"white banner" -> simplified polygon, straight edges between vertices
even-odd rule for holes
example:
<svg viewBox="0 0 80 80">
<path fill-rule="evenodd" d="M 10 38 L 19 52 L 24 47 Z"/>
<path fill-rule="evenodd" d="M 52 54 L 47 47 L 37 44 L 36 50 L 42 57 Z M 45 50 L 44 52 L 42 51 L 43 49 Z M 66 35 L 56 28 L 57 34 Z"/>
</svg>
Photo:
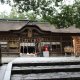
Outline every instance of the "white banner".
<svg viewBox="0 0 80 80">
<path fill-rule="evenodd" d="M 7 44 L 7 42 L 0 42 L 0 44 Z"/>
<path fill-rule="evenodd" d="M 20 46 L 35 46 L 35 43 L 20 43 Z"/>
</svg>

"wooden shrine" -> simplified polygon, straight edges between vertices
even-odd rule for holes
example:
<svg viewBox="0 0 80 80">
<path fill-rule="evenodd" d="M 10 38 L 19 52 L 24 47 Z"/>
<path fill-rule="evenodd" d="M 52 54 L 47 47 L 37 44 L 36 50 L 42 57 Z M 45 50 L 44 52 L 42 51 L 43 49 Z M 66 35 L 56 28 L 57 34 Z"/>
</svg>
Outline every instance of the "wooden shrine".
<svg viewBox="0 0 80 80">
<path fill-rule="evenodd" d="M 80 29 L 76 28 L 75 27 L 74 25 L 68 28 L 55 29 L 57 28 L 53 25 L 48 24 L 50 23 L 44 22 L 37 22 L 25 20 L 6 20 L 2 19 L 4 20 L 0 20 L 0 38 L 1 52 L 2 56 L 19 56 L 21 52 L 22 53 L 26 53 L 24 54 L 30 53 L 28 54 L 33 53 L 42 54 L 42 53 L 45 49 L 44 50 L 45 46 L 48 46 L 49 54 L 49 56 L 64 56 L 66 54 L 70 56 L 73 55 L 80 55 Z"/>
</svg>

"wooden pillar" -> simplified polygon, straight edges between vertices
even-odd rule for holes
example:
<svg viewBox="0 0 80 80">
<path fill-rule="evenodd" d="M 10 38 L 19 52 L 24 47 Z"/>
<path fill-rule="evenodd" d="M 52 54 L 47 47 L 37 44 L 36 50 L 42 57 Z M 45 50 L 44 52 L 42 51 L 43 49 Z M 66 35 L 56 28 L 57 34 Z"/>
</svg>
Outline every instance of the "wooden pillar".
<svg viewBox="0 0 80 80">
<path fill-rule="evenodd" d="M 7 50 L 9 53 L 9 40 L 6 42 L 8 42 L 7 45 Z"/>
<path fill-rule="evenodd" d="M 79 52 L 80 54 L 80 36 L 72 36 L 73 40 L 73 46 L 74 52 L 74 56 L 80 55 Z"/>
<path fill-rule="evenodd" d="M 63 51 L 62 47 L 62 35 L 60 39 L 61 39 L 60 41 L 61 53 L 61 55 Z"/>
<path fill-rule="evenodd" d="M 76 48 L 75 39 L 73 37 L 73 44 L 74 56 L 76 55 Z"/>
<path fill-rule="evenodd" d="M 19 50 L 19 54 L 21 52 L 21 48 L 20 41 L 21 43 L 20 38 L 19 36 L 19 42 L 18 40 L 19 44 L 18 42 Z"/>
<path fill-rule="evenodd" d="M 49 54 L 51 57 L 52 51 L 52 42 L 50 40 L 50 50 Z"/>
<path fill-rule="evenodd" d="M 24 40 L 23 42 L 23 54 L 24 52 Z"/>
<path fill-rule="evenodd" d="M 35 49 L 35 54 L 36 52 L 36 39 L 34 39 Z"/>
<path fill-rule="evenodd" d="M 52 54 L 52 34 L 51 32 L 50 41 L 50 51 L 49 56 L 53 55 Z"/>
<path fill-rule="evenodd" d="M 26 45 L 27 49 L 27 55 L 29 53 L 28 50 L 28 38 L 27 41 L 26 40 L 27 43 L 27 47 Z"/>
<path fill-rule="evenodd" d="M 1 64 L 1 44 L 0 46 L 0 66 Z"/>
</svg>

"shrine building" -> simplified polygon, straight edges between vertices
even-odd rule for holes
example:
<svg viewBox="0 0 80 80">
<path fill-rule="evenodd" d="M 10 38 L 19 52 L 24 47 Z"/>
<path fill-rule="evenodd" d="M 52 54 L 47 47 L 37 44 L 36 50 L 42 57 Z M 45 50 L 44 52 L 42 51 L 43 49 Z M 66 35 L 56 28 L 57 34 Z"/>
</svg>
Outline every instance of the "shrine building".
<svg viewBox="0 0 80 80">
<path fill-rule="evenodd" d="M 34 53 L 41 54 L 44 50 L 45 52 L 45 47 L 47 47 L 47 49 L 49 52 L 49 56 L 63 56 L 67 55 L 72 56 L 72 55 L 76 56 L 77 54 L 79 57 L 80 53 L 80 30 L 79 28 L 75 28 L 75 26 L 71 26 L 68 28 L 62 28 L 58 29 L 53 25 L 50 24 L 46 22 L 40 22 L 24 20 L 12 20 L 0 19 L 0 39 L 1 51 L 1 55 L 4 56 L 19 56 L 21 52 L 23 55 L 23 53 L 27 54 L 25 53 L 34 54 Z"/>
</svg>

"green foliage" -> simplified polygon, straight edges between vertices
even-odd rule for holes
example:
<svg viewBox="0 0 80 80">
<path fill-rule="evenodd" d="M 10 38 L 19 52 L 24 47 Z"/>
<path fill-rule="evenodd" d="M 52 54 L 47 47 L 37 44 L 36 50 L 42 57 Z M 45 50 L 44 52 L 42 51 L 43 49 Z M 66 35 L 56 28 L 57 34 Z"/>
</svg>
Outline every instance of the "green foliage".
<svg viewBox="0 0 80 80">
<path fill-rule="evenodd" d="M 26 14 L 28 20 L 36 21 L 37 18 L 35 14 L 31 13 L 27 13 L 29 14 Z"/>
<path fill-rule="evenodd" d="M 5 3 L 10 4 L 11 0 L 0 0 L 0 1 L 3 5 Z"/>
<path fill-rule="evenodd" d="M 4 11 L 5 12 L 1 12 L 0 14 L 0 18 L 8 18 L 8 14 Z"/>
<path fill-rule="evenodd" d="M 16 19 L 26 19 L 33 20 L 42 21 L 46 21 L 52 24 L 54 24 L 58 27 L 56 28 L 65 28 L 70 26 L 74 24 L 79 28 L 80 26 L 80 0 L 75 0 L 75 3 L 72 5 L 65 5 L 61 2 L 64 0 L 12 0 L 14 1 L 14 5 L 12 5 L 16 8 L 14 9 L 13 9 L 8 17 L 9 18 Z M 7 18 L 7 16 L 4 14 L 0 14 L 0 17 L 4 18 L 3 17 Z M 2 0 L 0 1 L 4 3 L 6 1 L 10 3 L 10 0 Z"/>
<path fill-rule="evenodd" d="M 75 4 L 73 5 L 74 13 L 75 11 L 74 16 L 74 22 L 76 26 L 76 27 L 80 28 L 80 1 L 78 0 L 76 0 Z"/>
<path fill-rule="evenodd" d="M 61 4 L 60 6 L 60 2 L 64 1 L 62 0 L 14 0 L 15 5 L 14 3 L 14 5 L 18 8 L 19 12 L 22 12 L 20 13 L 25 12 L 30 14 L 26 15 L 28 16 L 28 19 L 37 20 L 37 16 L 40 16 L 42 19 L 44 21 L 51 22 L 49 23 L 57 25 L 58 28 L 67 27 L 68 27 L 74 24 L 74 13 L 73 6 L 67 5 L 63 5 Z M 56 7 L 60 7 L 58 8 L 62 10 L 61 11 L 60 14 L 57 9 L 56 11 Z M 32 13 L 31 14 L 29 13 L 31 10 Z"/>
<path fill-rule="evenodd" d="M 37 20 L 37 18 L 35 14 L 31 13 L 19 13 L 16 8 L 13 7 L 11 10 L 10 14 L 8 14 L 5 12 L 1 12 L 0 14 L 0 18 L 5 19 L 25 19 L 32 20 L 34 20 L 32 21 Z"/>
<path fill-rule="evenodd" d="M 48 16 L 50 15 L 44 15 L 44 17 L 43 18 L 52 24 L 54 24 L 58 27 L 56 28 L 65 28 L 69 27 L 74 24 L 75 24 L 76 27 L 80 28 L 80 1 L 79 0 L 75 0 L 77 1 L 72 5 L 64 5 L 60 6 L 60 10 L 61 10 L 59 14 L 59 12 L 54 15 Z M 57 11 L 56 10 L 56 12 L 57 12 Z"/>
<path fill-rule="evenodd" d="M 14 0 L 15 5 L 14 3 L 14 5 L 18 8 L 19 12 L 26 12 L 33 11 L 33 13 L 37 14 L 41 13 L 44 9 L 45 7 L 46 9 L 49 5 L 50 7 L 50 4 L 54 1 L 50 0 Z"/>
<path fill-rule="evenodd" d="M 5 11 L 0 13 L 0 18 L 5 19 L 26 19 L 25 15 L 22 13 L 22 14 L 17 12 L 16 8 L 12 8 L 11 12 L 9 13 L 11 14 L 7 14 Z"/>
<path fill-rule="evenodd" d="M 53 24 L 54 24 L 58 25 L 56 26 L 60 28 L 67 27 L 68 27 L 74 24 L 73 16 L 74 17 L 73 15 L 74 11 L 73 12 L 72 6 L 67 5 L 69 6 L 64 5 L 62 8 L 61 12 L 59 13 L 55 16 L 54 16 L 53 20 Z"/>
<path fill-rule="evenodd" d="M 27 19 L 32 20 L 39 20 L 37 21 L 41 20 L 39 21 L 44 20 L 48 21 L 46 19 L 48 18 L 45 18 L 45 14 L 47 17 L 49 14 L 50 18 L 52 14 L 53 15 L 55 12 L 54 4 L 51 4 L 55 2 L 54 1 L 58 2 L 55 0 L 12 0 L 14 1 L 14 5 L 18 10 L 18 12 L 22 14 L 22 13 L 26 13 L 25 17 L 26 15 L 27 17 Z M 39 17 L 39 18 L 38 19 L 38 17 Z"/>
</svg>

